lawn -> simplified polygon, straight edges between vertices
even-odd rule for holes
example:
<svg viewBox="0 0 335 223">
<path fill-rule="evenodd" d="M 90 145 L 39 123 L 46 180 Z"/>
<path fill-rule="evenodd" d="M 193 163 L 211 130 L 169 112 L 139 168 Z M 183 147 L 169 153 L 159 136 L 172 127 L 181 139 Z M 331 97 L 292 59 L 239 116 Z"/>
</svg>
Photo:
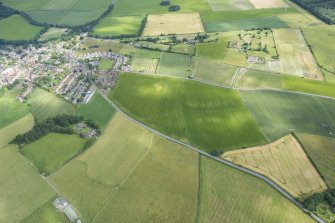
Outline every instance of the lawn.
<svg viewBox="0 0 335 223">
<path fill-rule="evenodd" d="M 99 23 L 93 28 L 92 33 L 93 35 L 97 35 L 103 37 L 109 37 L 125 35 L 138 35 L 139 30 L 143 19 L 143 16 L 132 16 L 116 17 L 108 16 L 99 21 Z"/>
<path fill-rule="evenodd" d="M 184 222 L 194 221 L 196 209 L 197 191 L 198 158 L 196 153 L 184 149 L 180 146 L 157 136 L 125 118 L 122 114 L 118 113 L 114 117 L 96 143 L 88 150 L 70 162 L 55 174 L 51 175 L 51 179 L 66 198 L 72 202 L 85 222 L 100 222 L 112 219 L 117 222 L 154 222 L 158 219 L 173 219 L 172 221 L 179 219 Z"/>
<path fill-rule="evenodd" d="M 34 125 L 34 118 L 31 114 L 27 114 L 27 115 L 20 119 L 0 129 L 0 148 L 6 145 L 16 137 L 17 135 L 25 133 L 32 129 Z"/>
<path fill-rule="evenodd" d="M 64 99 L 57 96 L 44 90 L 36 88 L 29 97 L 28 102 L 28 104 L 32 113 L 37 121 L 42 121 L 46 119 L 64 114 L 71 115 L 76 115 L 75 107 L 71 103 L 64 100 Z"/>
<path fill-rule="evenodd" d="M 121 74 L 117 84 L 109 96 L 121 109 L 134 118 L 170 136 L 198 147 L 209 153 L 217 154 L 225 151 L 248 146 L 257 145 L 266 141 L 252 117 L 243 104 L 237 92 L 192 81 L 165 77 L 156 77 L 148 75 L 125 74 Z"/>
<path fill-rule="evenodd" d="M 82 138 L 75 134 L 73 135 L 68 135 L 55 133 L 51 133 L 34 142 L 25 146 L 22 151 L 25 156 L 32 161 L 35 166 L 43 173 L 47 175 L 57 170 L 83 150 L 87 141 L 86 139 Z"/>
<path fill-rule="evenodd" d="M 282 137 L 292 131 L 299 132 L 319 134 L 327 136 L 330 132 L 335 132 L 335 104 L 333 100 L 320 98 L 292 93 L 279 92 L 268 90 L 259 90 L 255 91 L 241 91 L 240 93 L 245 103 L 253 115 L 259 126 L 268 140 L 272 141 Z"/>
<path fill-rule="evenodd" d="M 99 128 L 104 129 L 107 125 L 110 119 L 114 116 L 115 112 L 115 110 L 109 103 L 109 102 L 104 99 L 102 95 L 98 92 L 96 92 L 87 104 L 79 104 L 77 107 L 77 111 L 79 116 L 83 116 L 84 118 L 93 120 L 99 127 Z"/>
<path fill-rule="evenodd" d="M 248 71 L 238 77 L 237 82 L 235 86 L 238 88 L 272 88 L 281 89 L 282 87 L 282 81 L 280 76 L 276 74 L 272 73 L 253 70 L 246 70 Z"/>
<path fill-rule="evenodd" d="M 228 160 L 266 176 L 283 188 L 292 195 L 300 200 L 303 200 L 315 193 L 324 191 L 328 188 L 307 156 L 296 138 L 290 134 L 267 145 L 244 149 L 232 151 L 223 154 L 221 157 Z"/>
<path fill-rule="evenodd" d="M 161 74 L 174 76 L 181 77 L 187 77 L 189 70 L 190 61 L 191 59 L 189 55 L 185 55 L 170 53 L 162 52 L 161 55 L 158 66 L 157 70 L 157 74 Z"/>
<path fill-rule="evenodd" d="M 206 59 L 198 57 L 194 57 L 193 59 L 192 72 L 192 76 L 194 79 L 198 79 L 210 82 L 217 84 L 220 84 L 228 86 L 231 85 L 233 77 L 237 69 L 237 67 L 220 63 Z"/>
<path fill-rule="evenodd" d="M 198 13 L 177 13 L 175 14 L 169 14 L 149 15 L 143 34 L 143 36 L 154 36 L 164 34 L 179 34 L 200 33 L 204 31 L 200 17 Z"/>
<path fill-rule="evenodd" d="M 11 41 L 24 40 L 31 40 L 35 38 L 35 36 L 39 34 L 43 27 L 36 26 L 32 25 L 21 16 L 19 15 L 13 15 L 9 17 L 1 20 L 0 21 L 0 28 L 1 32 L 0 35 L 0 39 L 5 40 Z"/>
<path fill-rule="evenodd" d="M 0 209 L 0 222 L 12 223 L 19 222 L 24 218 L 29 215 L 54 196 L 55 192 L 49 187 L 45 180 L 43 180 L 35 169 L 19 152 L 16 146 L 11 145 L 4 148 L 0 149 L 0 180 L 1 178 L 0 191 L 1 204 Z"/>
<path fill-rule="evenodd" d="M 280 194 L 274 189 L 266 183 L 258 179 L 205 157 L 201 157 L 200 192 L 200 204 L 198 218 L 198 222 L 204 222 L 219 223 L 223 222 L 240 223 L 260 222 L 283 223 L 291 222 L 302 223 L 311 223 L 315 221 L 304 213 L 296 206 Z"/>
<path fill-rule="evenodd" d="M 219 38 L 217 42 L 202 43 L 198 43 L 196 46 L 196 56 L 201 57 L 207 58 L 209 59 L 221 61 L 225 58 L 227 50 L 229 38 L 226 36 L 224 37 Z"/>
<path fill-rule="evenodd" d="M 304 147 L 305 151 L 312 161 L 318 170 L 328 186 L 331 188 L 335 188 L 335 137 L 327 137 L 316 135 L 302 133 L 298 134 L 298 138 Z"/>
<path fill-rule="evenodd" d="M 29 109 L 28 108 L 25 104 L 21 103 L 16 100 L 16 96 L 17 92 L 15 91 L 8 91 L 1 95 L 0 98 L 0 115 L 1 113 L 0 120 L 0 129 L 22 118 L 28 114 L 29 113 Z"/>
</svg>

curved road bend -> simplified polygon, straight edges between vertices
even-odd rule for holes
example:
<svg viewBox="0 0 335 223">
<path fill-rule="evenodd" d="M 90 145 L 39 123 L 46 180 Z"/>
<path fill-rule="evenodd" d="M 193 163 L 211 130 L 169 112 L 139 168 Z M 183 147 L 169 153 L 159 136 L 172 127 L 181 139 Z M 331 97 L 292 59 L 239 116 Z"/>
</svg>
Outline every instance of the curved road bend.
<svg viewBox="0 0 335 223">
<path fill-rule="evenodd" d="M 101 92 L 100 93 L 117 111 L 121 113 L 125 116 L 130 120 L 137 124 L 154 133 L 164 138 L 173 142 L 184 146 L 204 156 L 212 159 L 219 162 L 246 173 L 258 178 L 266 182 L 274 188 L 279 192 L 285 197 L 292 202 L 297 206 L 303 211 L 308 214 L 319 223 L 326 223 L 326 222 L 314 214 L 309 212 L 306 208 L 287 192 L 282 188 L 274 182 L 268 178 L 258 173 L 253 171 L 237 165 L 231 162 L 212 155 L 186 143 L 182 142 L 164 134 L 146 125 L 131 117 L 127 114 L 124 112 L 117 106 L 105 95 Z"/>
</svg>

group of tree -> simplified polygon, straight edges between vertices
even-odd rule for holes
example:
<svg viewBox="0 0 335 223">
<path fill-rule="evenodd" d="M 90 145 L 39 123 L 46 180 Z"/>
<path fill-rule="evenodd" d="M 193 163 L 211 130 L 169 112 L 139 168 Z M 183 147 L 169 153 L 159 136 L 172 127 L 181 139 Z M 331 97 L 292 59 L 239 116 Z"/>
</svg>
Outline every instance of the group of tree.
<svg viewBox="0 0 335 223">
<path fill-rule="evenodd" d="M 310 197 L 308 198 L 304 201 L 304 205 L 307 209 L 311 211 L 315 211 L 317 207 L 321 204 L 327 204 L 333 213 L 335 213 L 335 189 L 329 189 L 323 192 L 314 194 Z"/>
<path fill-rule="evenodd" d="M 168 0 L 165 0 L 161 1 L 160 5 L 163 6 L 169 6 L 170 5 L 170 1 Z"/>
<path fill-rule="evenodd" d="M 2 4 L 2 2 L 0 2 L 0 19 L 9 17 L 10 16 L 14 14 L 18 14 L 18 11 L 15 10 L 11 8 L 7 7 Z"/>
<path fill-rule="evenodd" d="M 88 120 L 86 120 L 82 117 L 67 115 L 61 115 L 63 116 L 58 116 L 53 118 L 45 119 L 47 120 L 41 122 L 37 122 L 31 130 L 26 133 L 18 135 L 10 142 L 21 146 L 22 145 L 31 143 L 37 140 L 50 133 L 75 134 L 75 132 L 72 126 L 77 123 L 84 122 L 89 126 L 95 129 L 99 130 L 98 126 L 92 121 Z"/>
<path fill-rule="evenodd" d="M 171 5 L 169 8 L 169 12 L 179 11 L 181 8 L 179 5 Z"/>
<path fill-rule="evenodd" d="M 310 12 L 323 21 L 328 24 L 335 24 L 335 5 L 333 1 L 329 1 L 309 0 L 293 0 L 296 4 Z"/>
</svg>

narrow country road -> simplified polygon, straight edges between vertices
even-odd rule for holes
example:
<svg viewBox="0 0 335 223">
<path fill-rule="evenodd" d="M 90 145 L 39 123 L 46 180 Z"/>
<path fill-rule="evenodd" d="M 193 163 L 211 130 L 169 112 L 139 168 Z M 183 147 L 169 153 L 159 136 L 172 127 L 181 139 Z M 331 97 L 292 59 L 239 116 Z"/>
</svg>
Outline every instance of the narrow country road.
<svg viewBox="0 0 335 223">
<path fill-rule="evenodd" d="M 100 92 L 100 93 L 117 111 L 121 113 L 130 120 L 137 124 L 154 133 L 166 139 L 178 144 L 182 145 L 187 148 L 192 150 L 202 155 L 212 159 L 216 161 L 227 165 L 231 167 L 246 173 L 258 178 L 266 182 L 274 188 L 279 192 L 285 197 L 292 202 L 297 206 L 303 211 L 308 214 L 319 223 L 326 223 L 326 222 L 314 214 L 309 212 L 306 208 L 287 192 L 282 188 L 274 182 L 268 178 L 258 173 L 253 171 L 237 165 L 231 162 L 212 155 L 201 150 L 193 146 L 175 139 L 160 132 L 146 125 L 131 117 L 120 109 L 120 108 L 113 103 L 107 96 Z"/>
</svg>

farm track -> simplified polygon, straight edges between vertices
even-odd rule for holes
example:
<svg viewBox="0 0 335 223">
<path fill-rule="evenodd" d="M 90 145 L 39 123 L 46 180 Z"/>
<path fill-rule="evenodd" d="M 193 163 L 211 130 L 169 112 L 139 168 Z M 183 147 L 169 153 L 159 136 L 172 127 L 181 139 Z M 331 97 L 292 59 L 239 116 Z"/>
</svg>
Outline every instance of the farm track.
<svg viewBox="0 0 335 223">
<path fill-rule="evenodd" d="M 286 191 L 274 182 L 268 178 L 258 173 L 237 165 L 231 162 L 212 155 L 201 150 L 193 146 L 175 139 L 160 132 L 131 117 L 114 104 L 107 96 L 100 92 L 103 97 L 119 112 L 125 116 L 127 118 L 135 123 L 152 132 L 168 140 L 183 146 L 196 152 L 199 154 L 221 163 L 229 166 L 233 168 L 258 178 L 264 181 L 274 188 L 275 189 L 304 212 L 309 215 L 315 220 L 320 223 L 326 223 L 325 221 L 320 218 L 316 215 L 310 212 L 300 203 Z M 185 78 L 180 78 L 183 79 L 187 79 Z"/>
</svg>

